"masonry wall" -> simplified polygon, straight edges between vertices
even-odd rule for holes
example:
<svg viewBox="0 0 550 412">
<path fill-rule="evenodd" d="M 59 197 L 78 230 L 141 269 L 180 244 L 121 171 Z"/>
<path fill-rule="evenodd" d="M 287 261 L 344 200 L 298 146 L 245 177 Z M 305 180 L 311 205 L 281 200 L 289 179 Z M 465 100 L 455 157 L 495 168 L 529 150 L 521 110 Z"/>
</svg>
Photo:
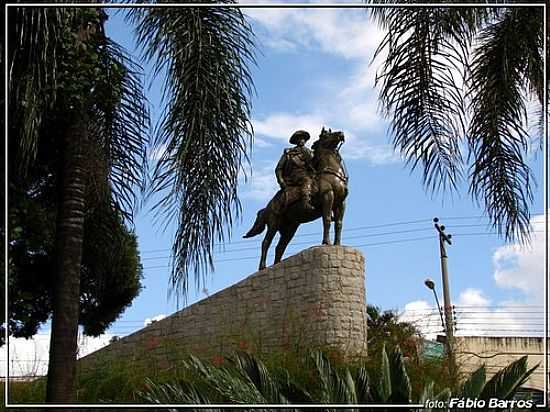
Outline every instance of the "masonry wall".
<svg viewBox="0 0 550 412">
<path fill-rule="evenodd" d="M 253 274 L 240 282 L 117 341 L 104 348 L 85 357 L 80 362 L 85 365 L 108 355 L 114 356 L 118 359 L 139 359 L 147 353 L 162 357 L 169 357 L 182 351 L 189 352 L 201 357 L 209 357 L 235 350 L 269 351 L 289 349 L 296 346 L 313 348 L 318 347 L 335 350 L 346 356 L 366 356 L 367 348 L 366 306 L 364 257 L 360 252 L 350 247 L 336 246 L 320 246 L 310 248 L 286 259 L 280 263 Z"/>
<path fill-rule="evenodd" d="M 456 342 L 458 358 L 464 372 L 473 371 L 485 363 L 488 376 L 489 377 L 513 361 L 525 355 L 528 355 L 528 366 L 533 367 L 539 363 L 541 364 L 522 387 L 540 390 L 544 390 L 544 372 L 543 368 L 544 352 L 544 343 L 542 337 L 500 337 L 478 336 L 465 336 L 456 338 Z"/>
</svg>

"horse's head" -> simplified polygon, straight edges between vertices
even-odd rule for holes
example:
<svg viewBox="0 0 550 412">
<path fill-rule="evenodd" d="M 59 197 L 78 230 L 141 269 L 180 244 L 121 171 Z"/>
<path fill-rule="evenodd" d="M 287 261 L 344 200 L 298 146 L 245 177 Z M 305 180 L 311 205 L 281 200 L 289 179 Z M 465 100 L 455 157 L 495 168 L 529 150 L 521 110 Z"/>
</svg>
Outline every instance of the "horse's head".
<svg viewBox="0 0 550 412">
<path fill-rule="evenodd" d="M 327 149 L 338 150 L 340 146 L 344 143 L 345 139 L 343 131 L 334 131 L 334 132 L 330 129 L 326 130 L 324 126 L 319 136 L 319 140 L 314 144 L 315 148 L 317 147 Z"/>
</svg>

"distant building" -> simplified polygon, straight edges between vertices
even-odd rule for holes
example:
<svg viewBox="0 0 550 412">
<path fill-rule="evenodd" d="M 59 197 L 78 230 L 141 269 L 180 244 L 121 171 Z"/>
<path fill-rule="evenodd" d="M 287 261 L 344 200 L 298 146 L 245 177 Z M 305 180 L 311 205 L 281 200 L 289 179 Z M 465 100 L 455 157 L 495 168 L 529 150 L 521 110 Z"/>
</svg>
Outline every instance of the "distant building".
<svg viewBox="0 0 550 412">
<path fill-rule="evenodd" d="M 455 349 L 458 363 L 462 372 L 466 373 L 474 371 L 485 363 L 488 378 L 501 369 L 520 357 L 527 355 L 529 368 L 540 365 L 522 387 L 522 392 L 529 392 L 537 403 L 542 403 L 545 379 L 549 380 L 544 371 L 544 341 L 542 337 L 530 337 L 508 336 L 503 337 L 487 336 L 457 336 L 455 340 Z M 428 345 L 432 354 L 441 352 L 434 349 L 435 341 Z M 437 336 L 440 344 L 445 341 L 445 336 Z"/>
</svg>

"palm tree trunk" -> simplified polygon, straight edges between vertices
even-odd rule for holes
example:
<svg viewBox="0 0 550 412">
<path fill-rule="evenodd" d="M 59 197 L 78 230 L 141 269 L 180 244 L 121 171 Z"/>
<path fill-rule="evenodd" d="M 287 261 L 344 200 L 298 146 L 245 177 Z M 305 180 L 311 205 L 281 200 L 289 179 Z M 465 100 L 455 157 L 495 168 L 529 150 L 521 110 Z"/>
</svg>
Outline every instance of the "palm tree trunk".
<svg viewBox="0 0 550 412">
<path fill-rule="evenodd" d="M 53 296 L 53 309 L 46 403 L 70 403 L 75 401 L 75 389 L 77 345 L 78 332 L 80 285 L 80 275 L 83 241 L 85 178 L 84 169 L 85 163 L 85 149 L 88 138 L 87 133 L 87 116 L 84 112 L 75 114 L 63 138 L 64 152 L 61 191 L 61 206 L 58 212 L 56 238 L 56 265 Z"/>
</svg>

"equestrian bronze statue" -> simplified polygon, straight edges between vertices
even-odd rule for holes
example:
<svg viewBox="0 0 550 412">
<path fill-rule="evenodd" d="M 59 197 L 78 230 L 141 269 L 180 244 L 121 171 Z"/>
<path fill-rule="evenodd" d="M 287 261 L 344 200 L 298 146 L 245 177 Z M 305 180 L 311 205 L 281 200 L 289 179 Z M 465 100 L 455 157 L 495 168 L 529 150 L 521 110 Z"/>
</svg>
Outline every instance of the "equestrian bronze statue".
<svg viewBox="0 0 550 412">
<path fill-rule="evenodd" d="M 280 239 L 276 247 L 274 264 L 280 262 L 286 248 L 300 225 L 323 217 L 323 235 L 322 244 L 331 245 L 329 233 L 331 221 L 335 222 L 335 245 L 341 245 L 342 220 L 345 210 L 345 202 L 348 192 L 348 176 L 338 149 L 344 142 L 344 135 L 341 131 L 335 132 L 323 128 L 318 140 L 313 143 L 312 151 L 304 146 L 310 134 L 300 129 L 291 136 L 290 143 L 296 146 L 285 150 L 276 168 L 277 181 L 281 187 L 266 207 L 258 212 L 254 225 L 243 238 L 250 238 L 261 233 L 267 228 L 267 232 L 262 243 L 259 270 L 266 268 L 267 252 L 276 233 L 280 232 Z"/>
</svg>

